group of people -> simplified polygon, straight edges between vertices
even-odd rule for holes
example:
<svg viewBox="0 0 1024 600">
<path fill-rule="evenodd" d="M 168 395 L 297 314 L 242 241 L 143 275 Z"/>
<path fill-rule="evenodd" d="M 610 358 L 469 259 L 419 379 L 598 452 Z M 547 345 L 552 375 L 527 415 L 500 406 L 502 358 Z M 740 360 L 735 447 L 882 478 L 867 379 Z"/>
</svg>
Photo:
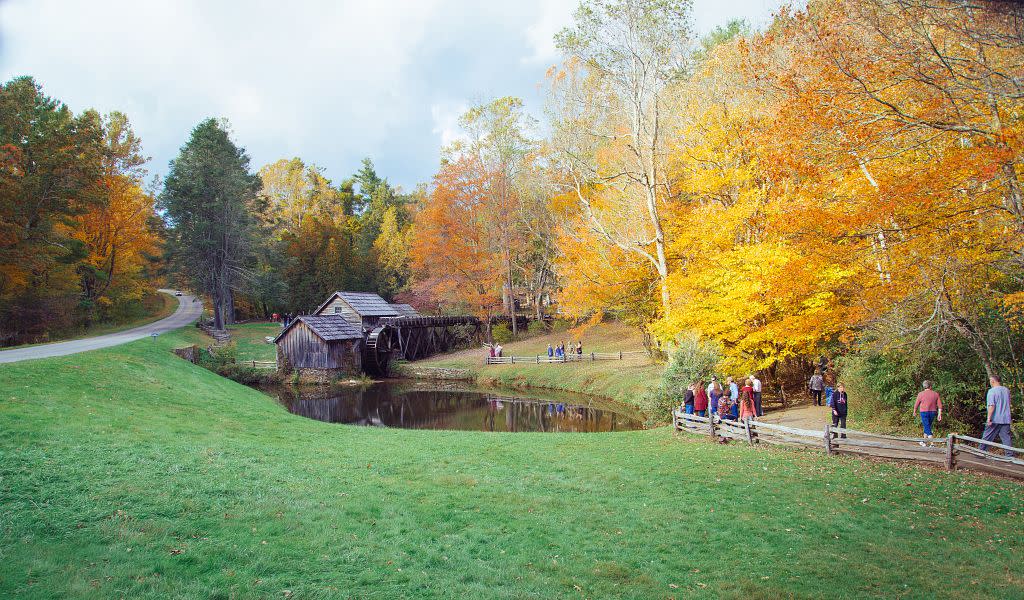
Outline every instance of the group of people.
<svg viewBox="0 0 1024 600">
<path fill-rule="evenodd" d="M 731 376 L 726 378 L 724 387 L 719 381 L 717 376 L 713 376 L 707 385 L 702 381 L 690 383 L 685 390 L 681 409 L 687 414 L 696 414 L 700 416 L 717 415 L 721 418 L 740 419 L 763 416 L 762 399 L 762 382 L 752 373 L 744 380 L 742 388 Z"/>
<path fill-rule="evenodd" d="M 271 317 L 273 322 L 280 322 L 284 328 L 288 326 L 294 318 L 294 316 L 288 313 L 278 314 L 280 313 L 273 313 Z"/>
<path fill-rule="evenodd" d="M 982 439 L 989 442 L 995 442 L 998 436 L 1000 445 L 1012 446 L 1011 395 L 1009 388 L 1002 385 L 1000 376 L 994 374 L 989 377 L 990 387 L 986 394 L 986 421 Z M 933 424 L 942 420 L 942 404 L 940 394 L 933 389 L 933 382 L 925 380 L 922 385 L 923 389 L 917 396 L 913 409 L 915 415 L 919 415 L 925 439 L 933 439 Z M 983 451 L 987 450 L 988 446 L 982 443 L 978 448 Z M 1005 455 L 1013 457 L 1014 453 L 1006 449 Z"/>
<path fill-rule="evenodd" d="M 984 441 L 995 442 L 998 437 L 1000 444 L 1012 446 L 1011 415 L 1010 411 L 1011 395 L 1009 388 L 1003 386 L 999 375 L 992 375 L 989 380 L 990 387 L 986 395 L 986 422 L 982 437 Z M 843 383 L 839 383 L 834 390 L 827 384 L 820 370 L 816 370 L 809 380 L 809 388 L 814 405 L 820 406 L 824 396 L 824 402 L 831 409 L 833 426 L 846 427 L 848 411 L 848 396 Z M 930 440 L 934 437 L 934 424 L 942 421 L 943 408 L 940 394 L 933 387 L 933 382 L 925 380 L 913 406 L 913 413 L 920 421 L 925 439 Z M 988 445 L 980 445 L 978 449 L 986 450 Z M 927 446 L 930 442 L 920 441 L 921 446 Z M 1007 451 L 1012 457 L 1013 452 Z"/>
<path fill-rule="evenodd" d="M 581 340 L 576 342 L 575 346 L 570 342 L 568 349 L 564 341 L 553 347 L 551 344 L 548 344 L 547 351 L 548 358 L 565 358 L 574 356 L 581 357 L 583 354 L 583 348 Z"/>
</svg>

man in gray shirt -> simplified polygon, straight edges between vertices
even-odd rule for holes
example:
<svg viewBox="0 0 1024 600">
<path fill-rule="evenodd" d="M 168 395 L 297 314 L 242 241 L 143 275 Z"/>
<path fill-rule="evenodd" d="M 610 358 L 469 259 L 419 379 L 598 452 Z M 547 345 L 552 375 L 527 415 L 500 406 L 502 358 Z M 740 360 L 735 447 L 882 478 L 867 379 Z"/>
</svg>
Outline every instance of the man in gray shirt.
<svg viewBox="0 0 1024 600">
<path fill-rule="evenodd" d="M 1002 385 L 999 376 L 993 374 L 990 378 L 991 387 L 988 391 L 986 400 L 987 408 L 987 418 L 986 425 L 982 438 L 987 441 L 995 441 L 996 437 L 1000 438 L 1000 443 L 1008 446 L 1012 445 L 1012 439 L 1010 409 L 1010 392 L 1008 388 Z M 978 447 L 985 452 L 988 446 L 983 444 Z M 1007 456 L 1014 456 L 1013 452 L 1005 450 Z"/>
</svg>

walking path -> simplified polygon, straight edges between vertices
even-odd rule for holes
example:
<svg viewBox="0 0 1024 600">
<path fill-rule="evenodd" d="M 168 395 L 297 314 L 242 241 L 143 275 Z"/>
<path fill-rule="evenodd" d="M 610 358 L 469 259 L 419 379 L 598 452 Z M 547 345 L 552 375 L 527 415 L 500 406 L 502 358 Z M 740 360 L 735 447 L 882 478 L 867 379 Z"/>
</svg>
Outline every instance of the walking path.
<svg viewBox="0 0 1024 600">
<path fill-rule="evenodd" d="M 773 423 L 792 427 L 808 429 L 821 429 L 825 423 L 831 423 L 831 409 L 826 406 L 816 406 L 809 404 L 784 409 L 767 411 L 759 420 L 769 423 Z"/>
<path fill-rule="evenodd" d="M 8 363 L 26 360 L 68 355 L 122 344 L 147 337 L 154 333 L 162 333 L 186 326 L 198 319 L 202 311 L 202 303 L 190 294 L 178 297 L 179 305 L 175 313 L 168 317 L 142 326 L 119 332 L 76 340 L 39 345 L 22 348 L 0 351 L 0 363 Z M 174 294 L 175 290 L 159 289 L 162 293 Z"/>
</svg>

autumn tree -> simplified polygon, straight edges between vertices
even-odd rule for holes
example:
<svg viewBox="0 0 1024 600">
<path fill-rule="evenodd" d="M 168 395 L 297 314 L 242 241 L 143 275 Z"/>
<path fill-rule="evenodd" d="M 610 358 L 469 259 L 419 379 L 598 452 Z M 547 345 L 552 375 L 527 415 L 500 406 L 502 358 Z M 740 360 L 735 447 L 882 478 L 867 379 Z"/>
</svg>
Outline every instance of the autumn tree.
<svg viewBox="0 0 1024 600">
<path fill-rule="evenodd" d="M 447 307 L 472 312 L 488 321 L 502 307 L 501 284 L 504 278 L 503 256 L 493 251 L 489 230 L 483 222 L 485 205 L 488 201 L 489 176 L 471 155 L 443 164 L 416 215 L 410 252 L 412 270 L 419 289 L 429 288 L 431 297 L 446 300 Z"/>
<path fill-rule="evenodd" d="M 662 311 L 670 310 L 669 269 L 663 211 L 673 189 L 665 164 L 674 113 L 669 109 L 672 84 L 685 72 L 690 30 L 688 1 L 595 0 L 583 3 L 575 14 L 575 25 L 559 33 L 555 41 L 567 60 L 565 69 L 553 73 L 551 110 L 555 128 L 552 144 L 558 154 L 569 187 L 579 202 L 581 215 L 595 237 L 650 264 L 659 277 Z"/>
<path fill-rule="evenodd" d="M 140 300 L 152 285 L 146 278 L 148 266 L 155 260 L 159 253 L 154 197 L 143 189 L 145 159 L 141 153 L 141 142 L 132 130 L 124 113 L 114 112 L 103 119 L 104 149 L 102 162 L 103 170 L 101 182 L 104 200 L 76 219 L 73 236 L 84 244 L 88 255 L 76 266 L 81 279 L 82 306 L 87 325 L 96 310 L 107 311 L 116 305 Z"/>
<path fill-rule="evenodd" d="M 101 185 L 103 148 L 102 124 L 95 112 L 75 116 L 65 104 L 43 94 L 39 85 L 29 77 L 20 77 L 0 85 L 0 318 L 3 343 L 15 342 L 67 324 L 76 304 L 77 278 L 74 266 L 86 256 L 87 249 L 68 224 L 104 201 Z"/>
</svg>

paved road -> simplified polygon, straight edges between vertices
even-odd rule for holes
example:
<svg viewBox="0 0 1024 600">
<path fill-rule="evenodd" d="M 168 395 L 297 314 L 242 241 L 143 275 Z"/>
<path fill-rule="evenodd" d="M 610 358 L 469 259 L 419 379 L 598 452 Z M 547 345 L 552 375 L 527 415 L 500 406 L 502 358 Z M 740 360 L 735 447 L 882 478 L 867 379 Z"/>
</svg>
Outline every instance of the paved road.
<svg viewBox="0 0 1024 600">
<path fill-rule="evenodd" d="M 188 325 L 198 319 L 202 310 L 202 303 L 189 294 L 178 297 L 179 305 L 175 313 L 170 316 L 152 323 L 120 332 L 77 340 L 40 345 L 4 351 L 0 351 L 0 363 L 7 363 L 25 360 L 68 355 L 122 344 L 147 337 L 154 333 L 162 333 Z M 158 291 L 174 294 L 173 290 L 162 289 Z"/>
</svg>

